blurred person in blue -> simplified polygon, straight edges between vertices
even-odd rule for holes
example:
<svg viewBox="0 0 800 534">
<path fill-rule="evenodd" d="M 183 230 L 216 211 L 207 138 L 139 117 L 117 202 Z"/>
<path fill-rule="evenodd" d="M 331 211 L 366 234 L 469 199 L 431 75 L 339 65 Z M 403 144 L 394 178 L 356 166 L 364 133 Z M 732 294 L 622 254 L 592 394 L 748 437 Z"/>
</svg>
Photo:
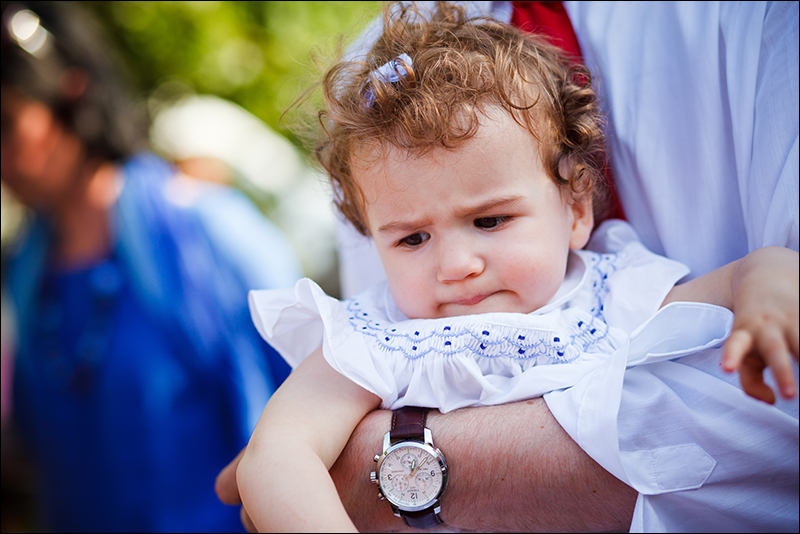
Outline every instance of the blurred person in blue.
<svg viewBox="0 0 800 534">
<path fill-rule="evenodd" d="M 288 374 L 289 368 L 255 330 L 247 306 L 248 288 L 292 286 L 303 274 L 287 238 L 238 190 L 186 176 L 147 149 L 145 124 L 108 44 L 93 19 L 70 2 L 2 3 L 2 181 L 32 214 L 2 275 L 14 302 L 18 336 L 14 382 L 14 420 L 36 464 L 40 529 L 56 531 L 241 531 L 238 509 L 220 504 L 214 492 L 214 479 L 222 467 L 244 446 L 267 399 Z"/>
</svg>

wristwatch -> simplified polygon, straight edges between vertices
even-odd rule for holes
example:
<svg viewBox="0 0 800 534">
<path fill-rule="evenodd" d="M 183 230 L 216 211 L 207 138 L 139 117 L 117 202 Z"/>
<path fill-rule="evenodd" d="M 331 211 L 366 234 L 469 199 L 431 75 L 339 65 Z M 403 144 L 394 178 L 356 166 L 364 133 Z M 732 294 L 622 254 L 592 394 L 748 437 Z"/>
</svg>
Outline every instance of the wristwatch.
<svg viewBox="0 0 800 534">
<path fill-rule="evenodd" d="M 440 516 L 441 508 L 441 498 L 447 485 L 448 471 L 445 457 L 439 449 L 434 447 L 431 430 L 425 426 L 428 408 L 407 406 L 394 411 L 390 431 L 384 435 L 383 453 L 374 457 L 376 468 L 370 475 L 370 480 L 378 485 L 379 497 L 388 501 L 395 515 L 403 518 L 404 522 L 411 527 L 423 529 L 442 524 Z"/>
</svg>

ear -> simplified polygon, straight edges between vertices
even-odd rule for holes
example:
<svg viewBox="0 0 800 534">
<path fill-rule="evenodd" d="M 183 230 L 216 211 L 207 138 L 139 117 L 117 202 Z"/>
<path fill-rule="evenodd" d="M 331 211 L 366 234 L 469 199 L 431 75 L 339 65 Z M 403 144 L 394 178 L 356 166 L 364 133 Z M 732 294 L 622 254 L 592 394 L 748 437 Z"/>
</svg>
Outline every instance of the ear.
<svg viewBox="0 0 800 534">
<path fill-rule="evenodd" d="M 570 207 L 573 215 L 573 220 L 569 246 L 574 250 L 583 248 L 587 244 L 592 232 L 594 221 L 591 196 L 587 195 L 583 200 L 579 201 L 573 200 Z"/>
</svg>

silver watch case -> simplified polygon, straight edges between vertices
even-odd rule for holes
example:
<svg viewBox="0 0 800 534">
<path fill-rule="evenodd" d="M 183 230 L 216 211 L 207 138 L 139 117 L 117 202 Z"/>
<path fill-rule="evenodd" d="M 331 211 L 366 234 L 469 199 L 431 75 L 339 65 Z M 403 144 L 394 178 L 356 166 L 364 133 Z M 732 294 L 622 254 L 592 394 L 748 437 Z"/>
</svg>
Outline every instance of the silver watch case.
<svg viewBox="0 0 800 534">
<path fill-rule="evenodd" d="M 440 499 L 446 489 L 448 481 L 448 470 L 445 458 L 441 450 L 434 446 L 430 429 L 424 427 L 424 442 L 406 440 L 391 444 L 390 431 L 384 435 L 383 450 L 382 455 L 376 455 L 373 459 L 376 463 L 376 469 L 370 473 L 370 480 L 378 486 L 380 499 L 389 501 L 395 516 L 401 517 L 400 511 L 409 512 L 421 511 L 432 507 L 437 515 L 441 510 Z M 396 450 L 405 447 L 412 447 L 422 449 L 435 459 L 442 475 L 442 485 L 436 496 L 419 505 L 411 507 L 393 502 L 390 495 L 384 493 L 378 474 L 386 457 Z"/>
</svg>

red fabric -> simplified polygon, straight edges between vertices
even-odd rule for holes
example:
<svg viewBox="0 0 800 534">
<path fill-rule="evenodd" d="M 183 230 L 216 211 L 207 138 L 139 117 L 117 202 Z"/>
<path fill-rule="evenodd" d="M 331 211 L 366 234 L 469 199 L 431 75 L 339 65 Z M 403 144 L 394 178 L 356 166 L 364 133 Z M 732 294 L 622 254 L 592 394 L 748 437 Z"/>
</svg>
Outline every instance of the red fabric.
<svg viewBox="0 0 800 534">
<path fill-rule="evenodd" d="M 561 1 L 512 1 L 512 13 L 510 23 L 514 26 L 528 32 L 546 35 L 550 43 L 563 49 L 569 57 L 578 62 L 583 62 L 579 43 L 568 15 Z M 625 219 L 624 214 L 614 185 L 613 176 L 607 166 L 605 170 L 608 181 L 611 199 L 609 208 L 603 217 L 595 223 L 599 224 L 603 220 L 610 218 Z"/>
<path fill-rule="evenodd" d="M 543 34 L 547 36 L 552 44 L 561 48 L 571 57 L 582 62 L 582 56 L 579 44 L 570 20 L 566 11 L 561 1 L 512 1 L 513 9 L 510 24 L 527 32 Z"/>
</svg>

